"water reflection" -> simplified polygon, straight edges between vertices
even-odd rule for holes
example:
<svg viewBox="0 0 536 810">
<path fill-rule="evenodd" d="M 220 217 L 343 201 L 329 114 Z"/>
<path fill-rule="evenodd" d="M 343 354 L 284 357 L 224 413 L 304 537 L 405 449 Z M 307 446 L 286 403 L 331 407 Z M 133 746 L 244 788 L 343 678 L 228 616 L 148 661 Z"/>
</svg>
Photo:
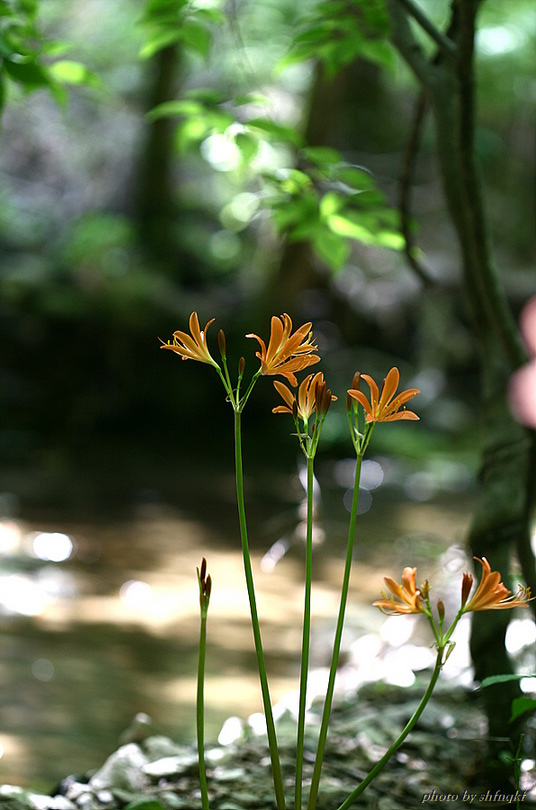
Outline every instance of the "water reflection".
<svg viewBox="0 0 536 810">
<path fill-rule="evenodd" d="M 236 522 L 198 515 L 157 504 L 127 519 L 97 523 L 59 519 L 42 523 L 0 522 L 0 613 L 2 625 L 3 726 L 0 732 L 0 781 L 47 788 L 67 774 L 97 766 L 114 747 L 136 713 L 150 714 L 158 731 L 179 739 L 195 738 L 195 682 L 198 628 L 198 592 L 195 570 L 204 554 L 208 560 L 214 583 L 209 619 L 206 694 L 207 738 L 216 737 L 227 717 L 247 718 L 261 709 Z M 370 605 L 382 590 L 384 574 L 399 577 L 402 566 L 418 564 L 448 602 L 459 599 L 458 588 L 451 585 L 452 575 L 468 564 L 460 548 L 472 509 L 462 509 L 460 495 L 453 510 L 449 499 L 415 505 L 393 499 L 393 490 L 378 484 L 395 476 L 389 464 L 380 459 L 365 464 L 364 492 L 373 492 L 373 508 L 360 518 L 356 567 L 352 582 L 338 688 L 345 689 L 380 678 L 407 685 L 431 660 L 429 631 L 423 622 L 387 618 Z M 302 490 L 296 490 L 295 504 L 289 509 L 289 482 L 271 519 L 261 510 L 250 515 L 253 562 L 272 697 L 286 710 L 293 711 L 297 687 L 301 636 L 303 547 Z M 347 526 L 341 497 L 353 472 L 348 460 L 320 465 L 318 515 L 319 542 L 315 545 L 311 698 L 325 689 L 343 565 Z M 449 672 L 460 674 L 468 666 L 465 622 L 461 623 L 456 650 L 449 660 Z M 231 720 L 224 733 L 233 734 Z"/>
<path fill-rule="evenodd" d="M 38 532 L 33 539 L 33 551 L 36 557 L 44 561 L 57 562 L 62 562 L 66 560 L 70 557 L 73 550 L 73 544 L 71 538 L 67 535 L 61 532 Z"/>
</svg>

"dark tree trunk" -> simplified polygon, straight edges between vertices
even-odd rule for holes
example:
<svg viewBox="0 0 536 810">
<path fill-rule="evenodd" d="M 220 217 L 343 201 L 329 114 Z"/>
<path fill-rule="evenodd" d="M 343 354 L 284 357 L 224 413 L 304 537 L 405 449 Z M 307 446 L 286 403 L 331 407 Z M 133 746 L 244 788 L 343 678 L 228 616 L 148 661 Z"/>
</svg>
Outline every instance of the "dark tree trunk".
<svg viewBox="0 0 536 810">
<path fill-rule="evenodd" d="M 474 145 L 474 77 L 473 68 L 475 21 L 481 0 L 461 0 L 453 5 L 453 14 L 448 36 L 434 30 L 411 0 L 386 0 L 391 20 L 393 42 L 414 73 L 426 95 L 435 122 L 437 154 L 446 202 L 458 239 L 461 254 L 466 304 L 479 349 L 481 370 L 481 399 L 475 406 L 481 414 L 482 450 L 480 498 L 470 531 L 469 544 L 474 556 L 487 556 L 493 569 L 501 571 L 508 585 L 512 556 L 516 549 L 526 583 L 534 587 L 535 579 L 534 558 L 530 550 L 529 521 L 533 496 L 530 473 L 533 444 L 531 436 L 512 419 L 507 402 L 507 384 L 511 372 L 525 361 L 525 352 L 492 259 L 481 185 Z M 513 682 L 484 690 L 489 726 L 488 782 L 501 786 L 509 778 L 511 769 L 500 755 L 505 745 L 493 738 L 511 738 L 511 754 L 516 750 L 520 729 L 509 724 L 512 700 L 518 693 L 517 683 Z M 511 673 L 512 667 L 504 645 L 505 633 L 510 617 L 509 610 L 474 614 L 471 647 L 477 681 L 491 675 Z M 428 60 L 415 39 L 409 24 L 411 17 L 437 42 L 438 54 L 434 60 Z"/>
<path fill-rule="evenodd" d="M 134 215 L 138 225 L 138 234 L 141 246 L 149 260 L 156 263 L 166 271 L 180 278 L 184 276 L 182 269 L 181 249 L 177 235 L 177 224 L 180 214 L 178 200 L 176 176 L 176 156 L 174 148 L 174 134 L 176 123 L 172 118 L 162 117 L 146 125 L 145 133 L 135 179 L 136 189 L 134 197 Z M 162 102 L 176 97 L 180 65 L 180 52 L 176 45 L 160 50 L 149 62 L 150 81 L 146 105 L 147 112 Z"/>
</svg>

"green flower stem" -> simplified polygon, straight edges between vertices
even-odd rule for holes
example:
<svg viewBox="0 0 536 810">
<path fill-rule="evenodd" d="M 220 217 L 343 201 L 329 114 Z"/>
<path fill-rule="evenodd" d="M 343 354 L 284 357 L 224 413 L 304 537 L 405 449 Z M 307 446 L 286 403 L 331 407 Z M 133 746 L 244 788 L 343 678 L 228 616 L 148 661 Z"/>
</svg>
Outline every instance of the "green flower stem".
<svg viewBox="0 0 536 810">
<path fill-rule="evenodd" d="M 317 799 L 321 772 L 330 716 L 343 631 L 352 562 L 354 541 L 357 517 L 357 511 L 359 495 L 359 485 L 363 455 L 358 453 L 356 464 L 353 495 L 349 526 L 345 567 L 344 571 L 338 618 L 336 628 L 330 669 L 317 749 L 307 810 L 315 810 Z"/>
<path fill-rule="evenodd" d="M 309 657 L 311 617 L 312 552 L 314 476 L 314 456 L 307 455 L 307 518 L 306 541 L 305 585 L 304 594 L 304 610 L 301 664 L 299 706 L 297 738 L 295 793 L 295 799 L 294 810 L 301 810 L 302 804 L 302 780 L 306 706 L 307 684 Z"/>
<path fill-rule="evenodd" d="M 197 691 L 196 716 L 197 724 L 197 740 L 202 809 L 209 810 L 209 804 L 204 751 L 204 679 L 205 673 L 206 639 L 207 611 L 208 610 L 201 608 L 201 617 L 198 660 Z"/>
<path fill-rule="evenodd" d="M 387 763 L 413 729 L 423 712 L 433 692 L 440 674 L 443 662 L 444 647 L 439 647 L 434 670 L 429 684 L 417 708 L 401 733 L 387 751 L 358 786 L 336 810 L 346 810 L 352 805 Z"/>
<path fill-rule="evenodd" d="M 241 429 L 241 410 L 235 410 L 235 467 L 237 498 L 241 539 L 245 577 L 250 607 L 251 619 L 255 645 L 264 711 L 266 722 L 276 800 L 278 810 L 285 810 L 286 806 L 276 734 L 263 650 L 255 593 L 248 539 L 244 497 Z"/>
</svg>

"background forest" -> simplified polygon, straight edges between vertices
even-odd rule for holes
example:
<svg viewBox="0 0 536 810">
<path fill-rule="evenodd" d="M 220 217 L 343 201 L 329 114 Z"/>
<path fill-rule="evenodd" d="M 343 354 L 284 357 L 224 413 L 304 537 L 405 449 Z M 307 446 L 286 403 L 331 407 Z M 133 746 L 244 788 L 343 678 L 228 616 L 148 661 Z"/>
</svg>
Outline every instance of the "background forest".
<svg viewBox="0 0 536 810">
<path fill-rule="evenodd" d="M 225 487 L 233 463 L 229 416 L 216 376 L 159 351 L 159 340 L 186 326 L 191 311 L 225 329 L 229 353 L 253 358 L 249 332 L 267 336 L 270 316 L 288 311 L 297 325 L 312 319 L 329 385 L 342 400 L 356 368 L 381 378 L 391 365 L 399 366 L 404 386 L 419 386 L 419 430 L 393 429 L 375 437 L 377 456 L 391 459 L 390 498 L 467 507 L 468 522 L 477 493 L 482 437 L 482 341 L 475 335 L 463 271 L 464 257 L 444 194 L 433 117 L 420 102 L 421 89 L 391 34 L 393 0 L 270 1 L 175 0 L 4 0 L 0 5 L 2 123 L 0 141 L 0 516 L 33 522 L 112 519 L 166 503 L 206 522 L 206 498 L 216 490 L 215 529 L 235 518 Z M 536 20 L 532 0 L 511 0 L 506 4 L 470 2 L 479 12 L 475 44 L 476 120 L 474 139 L 499 281 L 514 319 L 536 290 L 534 267 L 536 170 L 534 144 Z M 290 475 L 296 470 L 296 450 L 271 412 L 278 396 L 268 384 L 253 396 L 248 416 L 257 438 L 247 453 L 261 522 L 269 505 L 283 501 L 287 480 L 272 472 L 284 460 Z M 457 2 L 404 0 L 415 36 L 430 62 L 440 61 L 443 47 L 419 23 L 419 8 L 440 33 L 453 23 Z M 346 415 L 334 410 L 325 426 L 322 451 L 327 470 L 348 456 Z M 4 604 L 5 634 L 32 633 L 12 623 L 13 612 Z M 127 548 L 121 548 L 123 566 L 132 567 Z"/>
</svg>

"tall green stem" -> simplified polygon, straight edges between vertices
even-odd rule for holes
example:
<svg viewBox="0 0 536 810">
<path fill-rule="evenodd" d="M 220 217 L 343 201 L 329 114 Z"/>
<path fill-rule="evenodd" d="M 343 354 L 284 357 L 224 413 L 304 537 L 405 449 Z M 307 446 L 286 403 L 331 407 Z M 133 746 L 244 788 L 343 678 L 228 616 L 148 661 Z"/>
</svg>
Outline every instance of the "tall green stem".
<svg viewBox="0 0 536 810">
<path fill-rule="evenodd" d="M 203 810 L 209 810 L 209 806 L 204 749 L 204 683 L 205 667 L 206 645 L 206 636 L 207 614 L 202 609 L 201 616 L 200 633 L 198 659 L 197 696 L 196 710 L 197 719 L 197 740 L 201 797 Z"/>
<path fill-rule="evenodd" d="M 346 557 L 338 617 L 334 639 L 332 657 L 322 718 L 310 792 L 308 801 L 307 810 L 314 810 L 316 804 L 330 716 L 343 631 L 352 562 L 359 493 L 359 485 L 363 454 L 357 454 L 353 494 L 349 526 Z"/>
<path fill-rule="evenodd" d="M 249 601 L 255 648 L 257 658 L 260 682 L 272 768 L 272 772 L 278 810 L 285 810 L 286 806 L 281 768 L 271 701 L 264 657 L 255 593 L 253 575 L 249 550 L 244 494 L 241 431 L 241 414 L 240 410 L 234 410 L 235 444 L 235 467 L 237 498 L 241 540 L 245 578 Z"/>
<path fill-rule="evenodd" d="M 443 662 L 444 647 L 440 647 L 438 651 L 434 670 L 429 684 L 426 691 L 417 708 L 401 733 L 387 751 L 358 786 L 346 799 L 337 810 L 347 810 L 357 799 L 387 763 L 402 744 L 405 739 L 412 730 L 419 719 L 427 704 L 432 694 L 440 674 L 441 669 Z"/>
<path fill-rule="evenodd" d="M 312 553 L 312 548 L 314 493 L 314 457 L 307 455 L 307 519 L 306 542 L 305 584 L 304 595 L 304 611 L 301 662 L 299 706 L 297 737 L 295 792 L 295 801 L 294 810 L 301 810 L 302 804 L 302 782 L 305 721 L 310 638 L 311 616 Z"/>
</svg>

